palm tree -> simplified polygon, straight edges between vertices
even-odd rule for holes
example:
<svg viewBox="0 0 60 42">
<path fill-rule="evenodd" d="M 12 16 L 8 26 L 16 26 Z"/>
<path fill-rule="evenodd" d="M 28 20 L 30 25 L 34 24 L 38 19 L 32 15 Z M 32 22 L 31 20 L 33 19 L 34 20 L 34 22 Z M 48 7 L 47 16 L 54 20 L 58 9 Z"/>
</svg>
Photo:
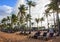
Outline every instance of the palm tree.
<svg viewBox="0 0 60 42">
<path fill-rule="evenodd" d="M 56 15 L 57 20 L 56 18 L 57 22 L 57 26 L 59 30 L 59 34 L 60 33 L 59 22 L 59 14 L 58 16 L 59 12 L 60 8 L 59 10 L 60 0 L 51 0 L 50 4 L 49 5 L 50 11 L 52 9 L 54 13 L 54 10 L 57 14 Z"/>
<path fill-rule="evenodd" d="M 7 16 L 7 20 L 10 20 L 9 16 Z"/>
<path fill-rule="evenodd" d="M 10 26 L 11 24 L 11 17 L 9 16 L 7 16 L 7 27 L 12 27 Z"/>
<path fill-rule="evenodd" d="M 51 0 L 51 2 L 55 3 L 56 10 L 55 10 L 57 14 L 56 15 L 57 20 L 56 18 L 57 22 L 57 27 L 59 31 L 59 35 L 60 34 L 60 30 L 59 21 L 59 14 L 58 16 L 59 12 L 60 8 L 59 10 L 60 0 Z"/>
<path fill-rule="evenodd" d="M 45 6 L 47 7 L 48 5 L 47 11 L 48 9 L 49 13 L 53 13 L 53 16 L 54 20 L 53 18 L 54 22 L 54 29 L 55 27 L 55 15 L 54 15 L 56 8 L 55 4 L 52 2 L 49 4 Z M 52 10 L 52 12 L 49 11 Z"/>
<path fill-rule="evenodd" d="M 50 16 L 49 12 L 50 11 L 46 10 L 45 11 L 44 17 L 45 15 L 47 19 L 47 25 L 49 30 L 49 27 L 48 16 Z"/>
<path fill-rule="evenodd" d="M 28 21 L 32 20 L 31 19 L 31 15 L 29 14 L 27 14 L 26 18 L 27 26 L 28 29 Z"/>
<path fill-rule="evenodd" d="M 34 22 L 31 23 L 33 27 L 34 23 Z"/>
<path fill-rule="evenodd" d="M 18 16 L 19 18 L 18 19 L 20 22 L 20 24 L 24 23 L 25 21 L 26 12 L 27 8 L 26 9 L 25 5 L 19 5 L 21 6 L 17 9 L 19 9 Z"/>
<path fill-rule="evenodd" d="M 31 6 L 35 7 L 33 6 L 35 6 L 35 2 L 31 1 L 26 0 L 28 1 L 27 2 L 29 9 L 29 13 L 31 16 Z M 31 27 L 31 19 L 30 21 L 30 29 Z"/>
<path fill-rule="evenodd" d="M 9 16 L 7 16 L 7 21 L 10 22 L 11 21 L 11 17 Z"/>
<path fill-rule="evenodd" d="M 36 20 L 38 30 L 39 30 L 38 26 L 39 20 L 39 18 L 35 18 L 35 22 Z"/>
<path fill-rule="evenodd" d="M 16 24 L 18 19 L 17 20 L 17 16 L 14 14 L 12 14 L 11 18 L 11 22 L 12 26 Z"/>
<path fill-rule="evenodd" d="M 3 22 L 3 27 L 6 27 L 7 19 L 5 18 L 4 17 L 1 21 L 2 24 Z"/>
<path fill-rule="evenodd" d="M 43 16 L 40 20 L 41 22 L 41 28 L 42 26 L 42 21 L 44 21 L 44 20 Z"/>
</svg>

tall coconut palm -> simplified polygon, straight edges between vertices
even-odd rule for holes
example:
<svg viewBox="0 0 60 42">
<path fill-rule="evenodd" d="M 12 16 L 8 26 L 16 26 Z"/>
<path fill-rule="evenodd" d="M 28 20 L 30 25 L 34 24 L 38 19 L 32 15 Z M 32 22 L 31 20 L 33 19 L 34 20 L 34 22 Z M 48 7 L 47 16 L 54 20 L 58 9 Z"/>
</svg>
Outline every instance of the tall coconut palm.
<svg viewBox="0 0 60 42">
<path fill-rule="evenodd" d="M 59 12 L 60 8 L 59 10 L 60 0 L 51 0 L 50 4 L 54 5 L 53 6 L 52 9 L 57 13 L 56 16 L 57 20 L 56 18 L 57 22 L 57 26 L 59 30 L 59 34 L 60 33 L 59 22 L 59 14 L 58 16 Z M 50 5 L 50 7 L 51 7 L 51 6 Z"/>
<path fill-rule="evenodd" d="M 48 9 L 49 13 L 53 13 L 53 16 L 54 20 L 53 18 L 54 22 L 54 29 L 55 27 L 55 14 L 54 14 L 56 10 L 56 8 L 55 3 L 52 2 L 49 4 L 45 6 L 48 6 L 47 11 Z M 49 11 L 53 10 L 52 11 L 52 12 Z"/>
<path fill-rule="evenodd" d="M 38 30 L 39 30 L 38 26 L 39 20 L 39 18 L 35 18 L 35 22 L 36 20 Z"/>
<path fill-rule="evenodd" d="M 29 13 L 31 16 L 31 6 L 35 7 L 33 6 L 35 6 L 35 2 L 27 0 L 27 2 L 29 9 Z M 30 21 L 30 29 L 31 27 L 31 19 Z"/>
<path fill-rule="evenodd" d="M 17 16 L 14 14 L 12 14 L 11 18 L 11 22 L 12 26 L 16 24 L 18 19 L 17 20 Z"/>
<path fill-rule="evenodd" d="M 57 26 L 59 30 L 59 34 L 60 34 L 60 30 L 59 21 L 59 14 L 58 16 L 59 12 L 60 8 L 59 9 L 60 1 L 60 0 L 52 0 L 50 1 L 55 3 L 56 11 L 57 15 L 56 13 L 57 22 Z"/>
<path fill-rule="evenodd" d="M 28 21 L 32 20 L 31 19 L 31 15 L 29 14 L 27 14 L 26 18 L 27 26 L 28 29 Z"/>
<path fill-rule="evenodd" d="M 48 23 L 49 19 L 48 21 L 48 16 L 50 16 L 49 12 L 50 11 L 46 10 L 45 11 L 44 17 L 45 15 L 47 19 L 47 25 L 49 30 L 49 21 Z"/>
<path fill-rule="evenodd" d="M 41 28 L 42 26 L 42 21 L 44 21 L 44 20 L 43 16 L 40 20 L 41 22 Z"/>
<path fill-rule="evenodd" d="M 17 19 L 21 22 L 19 23 L 24 23 L 25 22 L 25 18 L 26 14 L 25 15 L 27 8 L 24 6 L 26 5 L 21 4 L 23 5 L 19 5 L 21 6 L 17 9 L 19 9 L 18 16 L 19 18 Z"/>
</svg>

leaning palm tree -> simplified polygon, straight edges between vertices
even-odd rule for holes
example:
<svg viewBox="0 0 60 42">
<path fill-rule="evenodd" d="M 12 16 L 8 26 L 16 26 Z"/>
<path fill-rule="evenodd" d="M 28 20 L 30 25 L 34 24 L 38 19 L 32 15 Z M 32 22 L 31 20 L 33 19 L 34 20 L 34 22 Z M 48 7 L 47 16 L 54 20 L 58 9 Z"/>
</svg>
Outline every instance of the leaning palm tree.
<svg viewBox="0 0 60 42">
<path fill-rule="evenodd" d="M 59 22 L 59 14 L 58 16 L 60 9 L 59 10 L 60 0 L 51 0 L 50 4 L 48 5 L 49 9 L 49 12 L 52 8 L 54 14 L 54 12 L 58 13 L 56 15 L 57 27 L 59 29 L 59 33 L 60 33 Z"/>
<path fill-rule="evenodd" d="M 47 11 L 48 9 L 49 13 L 53 13 L 53 16 L 54 20 L 53 18 L 54 22 L 54 28 L 56 28 L 55 25 L 56 27 L 55 20 L 55 16 L 54 12 L 55 14 L 57 7 L 56 9 L 55 3 L 51 2 L 51 3 L 46 5 L 47 8 L 48 6 Z M 53 10 L 52 11 L 52 12 L 49 11 Z"/>
<path fill-rule="evenodd" d="M 56 16 L 57 20 L 56 18 L 57 22 L 57 27 L 59 31 L 59 35 L 60 34 L 60 30 L 59 21 L 59 15 L 58 15 L 60 10 L 59 6 L 60 4 L 60 0 L 52 0 L 50 1 L 54 3 L 56 8 L 55 11 L 57 13 Z"/>
<path fill-rule="evenodd" d="M 36 20 L 38 30 L 39 30 L 38 26 L 39 20 L 39 18 L 35 18 L 35 22 Z"/>
<path fill-rule="evenodd" d="M 43 16 L 40 20 L 41 22 L 41 28 L 42 26 L 42 21 L 44 21 L 44 20 Z"/>
<path fill-rule="evenodd" d="M 31 1 L 26 0 L 28 1 L 27 2 L 29 9 L 29 13 L 31 16 L 31 6 L 35 7 L 33 6 L 35 6 L 35 2 Z M 30 21 L 30 29 L 31 27 L 31 19 Z"/>
</svg>

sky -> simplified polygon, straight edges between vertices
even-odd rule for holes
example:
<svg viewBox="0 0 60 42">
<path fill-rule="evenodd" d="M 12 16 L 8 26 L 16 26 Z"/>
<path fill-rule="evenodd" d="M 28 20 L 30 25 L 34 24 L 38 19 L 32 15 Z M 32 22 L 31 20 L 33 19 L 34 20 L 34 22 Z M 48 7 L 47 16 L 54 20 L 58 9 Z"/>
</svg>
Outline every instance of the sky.
<svg viewBox="0 0 60 42">
<path fill-rule="evenodd" d="M 0 20 L 5 17 L 11 15 L 11 13 L 13 10 L 16 4 L 17 0 L 9 0 L 11 1 L 7 0 L 0 0 Z"/>
<path fill-rule="evenodd" d="M 12 14 L 13 10 L 17 10 L 14 12 L 18 12 L 18 8 L 20 4 L 26 4 L 25 1 L 26 0 L 0 0 L 0 20 L 5 17 L 11 15 L 11 12 Z M 36 2 L 36 6 L 34 7 L 32 7 L 31 12 L 32 17 L 34 20 L 37 16 L 37 19 L 39 17 L 40 19 L 43 15 L 42 14 L 44 13 L 45 9 L 45 5 L 49 3 L 51 1 L 47 0 L 32 0 L 32 1 Z M 46 22 L 43 22 L 43 24 L 46 24 Z M 35 23 L 34 27 L 36 25 Z M 34 21 L 33 20 L 33 22 L 34 22 Z"/>
<path fill-rule="evenodd" d="M 18 0 L 9 0 L 11 1 L 7 0 L 0 0 L 0 5 L 7 5 L 13 7 L 14 7 L 14 6 L 17 1 Z"/>
</svg>

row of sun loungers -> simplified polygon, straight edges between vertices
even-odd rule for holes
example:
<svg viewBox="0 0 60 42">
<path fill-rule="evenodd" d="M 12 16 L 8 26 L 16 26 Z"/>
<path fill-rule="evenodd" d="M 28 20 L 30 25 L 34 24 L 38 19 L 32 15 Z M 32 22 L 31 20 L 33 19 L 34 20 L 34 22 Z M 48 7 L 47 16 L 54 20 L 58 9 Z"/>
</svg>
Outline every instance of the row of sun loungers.
<svg viewBox="0 0 60 42">
<path fill-rule="evenodd" d="M 48 32 L 42 32 L 44 33 L 40 32 L 36 32 L 36 33 L 33 34 L 35 35 L 30 35 L 29 38 L 32 37 L 30 38 L 41 39 L 47 40 L 48 39 L 55 38 L 60 35 L 57 33 L 52 33 L 52 34 Z"/>
</svg>

